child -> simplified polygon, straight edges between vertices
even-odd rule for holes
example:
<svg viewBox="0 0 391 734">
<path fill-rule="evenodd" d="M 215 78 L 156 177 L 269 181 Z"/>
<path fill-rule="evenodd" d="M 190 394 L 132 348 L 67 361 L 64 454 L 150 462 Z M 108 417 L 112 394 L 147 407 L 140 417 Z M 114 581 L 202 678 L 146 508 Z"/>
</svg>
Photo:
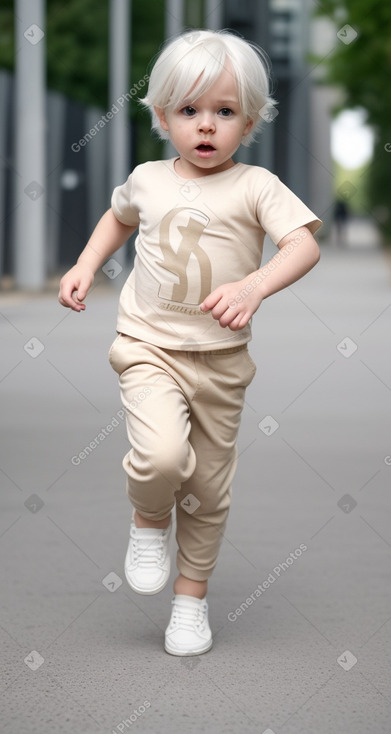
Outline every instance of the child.
<svg viewBox="0 0 391 734">
<path fill-rule="evenodd" d="M 235 163 L 231 158 L 241 143 L 248 145 L 273 102 L 269 94 L 266 62 L 261 50 L 228 31 L 198 31 L 183 34 L 164 47 L 153 68 L 143 104 L 151 110 L 153 128 L 175 145 L 178 157 L 138 165 L 124 184 L 114 189 L 110 208 L 102 217 L 74 267 L 61 279 L 59 302 L 79 312 L 98 268 L 139 228 L 134 267 L 121 292 L 117 324 L 117 336 L 110 349 L 109 360 L 119 379 L 122 400 L 126 409 L 128 437 L 132 447 L 122 463 L 127 475 L 127 492 L 133 508 L 125 570 L 128 583 L 139 594 L 154 594 L 165 588 L 170 572 L 169 542 L 172 525 L 171 509 L 176 506 L 178 575 L 174 583 L 171 618 L 165 634 L 165 650 L 172 655 L 195 655 L 207 652 L 213 644 L 208 619 L 207 582 L 214 569 L 227 519 L 237 458 L 236 441 L 245 392 L 257 369 L 246 348 L 251 337 L 250 320 L 264 299 L 304 276 L 319 260 L 319 249 L 312 235 L 322 223 L 275 175 L 260 167 Z M 260 270 L 264 233 L 268 233 L 280 251 Z"/>
</svg>

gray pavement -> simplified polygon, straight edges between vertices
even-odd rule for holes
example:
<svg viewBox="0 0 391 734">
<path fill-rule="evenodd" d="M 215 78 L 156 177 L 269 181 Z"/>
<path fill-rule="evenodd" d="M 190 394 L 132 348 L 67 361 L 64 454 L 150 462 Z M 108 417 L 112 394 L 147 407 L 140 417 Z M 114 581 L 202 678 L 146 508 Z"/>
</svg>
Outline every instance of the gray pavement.
<svg viewBox="0 0 391 734">
<path fill-rule="evenodd" d="M 389 734 L 391 707 L 390 480 L 391 476 L 390 261 L 376 245 L 370 247 L 372 234 L 362 223 L 355 230 L 361 239 L 351 236 L 345 248 L 323 243 L 321 261 L 308 277 L 264 302 L 255 318 L 250 351 L 259 368 L 247 395 L 240 434 L 240 456 L 228 525 L 217 566 L 209 585 L 208 597 L 214 646 L 207 655 L 185 659 L 169 656 L 163 650 L 164 631 L 169 619 L 172 584 L 155 597 L 138 596 L 126 584 L 123 569 L 130 517 L 121 460 L 128 447 L 116 378 L 106 358 L 114 334 L 120 276 L 113 286 L 102 275 L 88 299 L 86 313 L 74 314 L 59 307 L 54 289 L 35 297 L 11 292 L 0 296 L 2 432 L 0 468 L 1 486 L 0 550 L 1 554 L 1 731 L 7 734 L 165 732 L 240 734 Z M 99 434 L 104 435 L 88 455 L 82 452 Z M 270 244 L 265 251 L 265 261 L 275 250 Z"/>
</svg>

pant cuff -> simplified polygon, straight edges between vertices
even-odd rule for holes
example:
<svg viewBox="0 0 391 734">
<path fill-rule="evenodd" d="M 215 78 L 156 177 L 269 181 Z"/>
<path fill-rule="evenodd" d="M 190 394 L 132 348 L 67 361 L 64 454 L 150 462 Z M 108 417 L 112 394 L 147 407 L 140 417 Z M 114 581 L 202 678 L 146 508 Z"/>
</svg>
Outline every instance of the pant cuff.
<svg viewBox="0 0 391 734">
<path fill-rule="evenodd" d="M 212 574 L 216 564 L 209 569 L 205 569 L 199 570 L 190 565 L 180 556 L 178 551 L 177 558 L 177 567 L 179 572 L 184 576 L 192 580 L 197 581 L 205 581 L 209 579 Z"/>
</svg>

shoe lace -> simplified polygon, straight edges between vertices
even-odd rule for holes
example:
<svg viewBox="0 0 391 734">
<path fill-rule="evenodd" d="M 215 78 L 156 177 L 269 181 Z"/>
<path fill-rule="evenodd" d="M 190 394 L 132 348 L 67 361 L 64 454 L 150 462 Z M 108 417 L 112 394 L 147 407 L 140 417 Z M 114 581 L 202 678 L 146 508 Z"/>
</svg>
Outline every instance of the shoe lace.
<svg viewBox="0 0 391 734">
<path fill-rule="evenodd" d="M 132 538 L 132 549 L 135 562 L 142 566 L 154 565 L 163 561 L 164 557 L 164 547 L 163 538 L 159 536 L 152 539 L 146 538 Z"/>
<path fill-rule="evenodd" d="M 181 628 L 183 628 L 191 630 L 202 625 L 204 618 L 203 609 L 197 607 L 180 605 L 173 603 L 172 621 L 174 625 L 179 624 Z"/>
</svg>

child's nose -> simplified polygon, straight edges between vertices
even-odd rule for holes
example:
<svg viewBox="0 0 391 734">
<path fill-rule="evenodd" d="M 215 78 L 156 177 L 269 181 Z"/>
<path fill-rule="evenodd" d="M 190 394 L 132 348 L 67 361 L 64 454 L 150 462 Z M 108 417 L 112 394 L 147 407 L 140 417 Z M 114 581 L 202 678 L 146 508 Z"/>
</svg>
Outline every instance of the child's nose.
<svg viewBox="0 0 391 734">
<path fill-rule="evenodd" d="M 215 125 L 213 117 L 214 116 L 208 113 L 204 113 L 206 114 L 203 114 L 199 122 L 199 130 L 203 132 L 212 131 L 215 129 Z"/>
</svg>

